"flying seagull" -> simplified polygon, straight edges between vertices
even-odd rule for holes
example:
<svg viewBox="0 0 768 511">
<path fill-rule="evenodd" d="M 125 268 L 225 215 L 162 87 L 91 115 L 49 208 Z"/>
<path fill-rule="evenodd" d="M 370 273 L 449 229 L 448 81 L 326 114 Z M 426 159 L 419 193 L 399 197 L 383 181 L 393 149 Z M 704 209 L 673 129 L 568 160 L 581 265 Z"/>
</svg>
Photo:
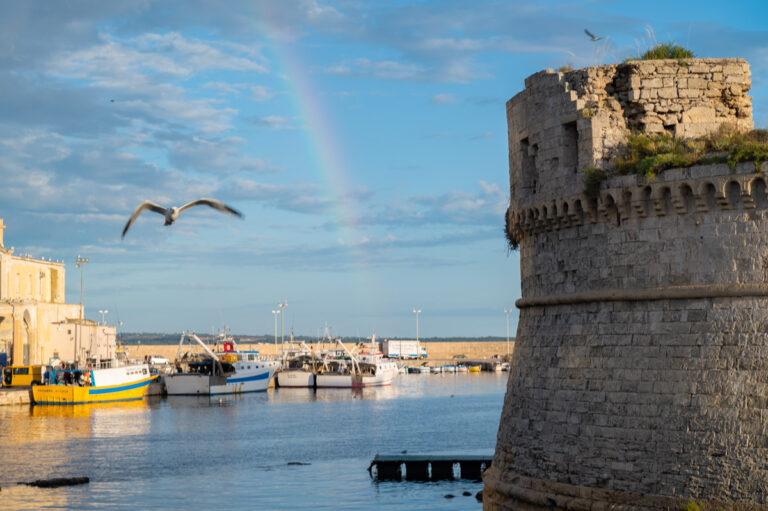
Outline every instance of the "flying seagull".
<svg viewBox="0 0 768 511">
<path fill-rule="evenodd" d="M 238 211 L 217 200 L 206 198 L 201 198 L 178 207 L 165 208 L 157 204 L 150 201 L 146 201 L 139 205 L 130 217 L 123 230 L 121 238 L 124 238 L 129 228 L 136 219 L 143 211 L 148 210 L 164 215 L 165 219 L 164 225 L 168 226 L 174 223 L 181 212 L 193 206 L 206 205 L 211 207 L 237 216 L 243 219 L 243 215 Z"/>
<path fill-rule="evenodd" d="M 584 31 L 589 38 L 590 36 L 591 41 L 598 41 L 602 39 L 602 37 L 598 37 L 591 33 L 588 29 L 584 29 Z"/>
</svg>

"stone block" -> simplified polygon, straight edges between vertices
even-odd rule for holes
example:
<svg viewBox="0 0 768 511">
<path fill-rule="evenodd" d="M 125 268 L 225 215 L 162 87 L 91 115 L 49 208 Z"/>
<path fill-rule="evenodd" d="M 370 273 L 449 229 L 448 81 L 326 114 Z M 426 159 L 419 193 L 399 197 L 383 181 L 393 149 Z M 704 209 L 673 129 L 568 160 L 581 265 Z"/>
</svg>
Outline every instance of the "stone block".
<svg viewBox="0 0 768 511">
<path fill-rule="evenodd" d="M 677 90 L 674 86 L 670 86 L 668 87 L 660 88 L 657 93 L 659 98 L 667 98 L 669 99 L 678 97 Z"/>
</svg>

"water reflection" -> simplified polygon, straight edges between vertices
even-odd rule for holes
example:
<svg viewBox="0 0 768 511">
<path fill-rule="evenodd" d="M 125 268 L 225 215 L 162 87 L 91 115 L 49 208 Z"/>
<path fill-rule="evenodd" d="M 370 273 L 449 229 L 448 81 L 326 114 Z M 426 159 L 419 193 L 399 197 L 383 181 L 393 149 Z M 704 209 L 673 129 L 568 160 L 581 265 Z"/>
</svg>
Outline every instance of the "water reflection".
<svg viewBox="0 0 768 511">
<path fill-rule="evenodd" d="M 386 485 L 372 484 L 366 469 L 376 452 L 446 453 L 493 450 L 507 376 L 485 375 L 400 375 L 392 386 L 360 389 L 271 389 L 266 392 L 228 396 L 177 396 L 133 402 L 61 407 L 0 407 L 0 508 L 9 509 L 154 509 L 180 508 L 213 509 L 222 508 L 222 488 L 226 488 L 226 507 L 253 509 L 372 509 L 403 510 L 445 508 L 444 494 L 473 489 L 464 482 L 442 482 L 416 486 L 405 483 Z M 14 484 L 44 477 L 91 476 L 90 485 L 42 491 Z M 456 498 L 447 506 L 453 509 L 479 509 L 473 498 Z M 309 465 L 287 465 L 292 461 Z"/>
</svg>

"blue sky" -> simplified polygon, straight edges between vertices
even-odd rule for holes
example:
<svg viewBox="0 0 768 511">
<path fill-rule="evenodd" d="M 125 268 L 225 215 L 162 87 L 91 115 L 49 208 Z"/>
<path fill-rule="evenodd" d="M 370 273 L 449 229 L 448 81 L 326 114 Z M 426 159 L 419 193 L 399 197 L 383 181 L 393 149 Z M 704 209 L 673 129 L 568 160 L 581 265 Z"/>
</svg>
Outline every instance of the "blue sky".
<svg viewBox="0 0 768 511">
<path fill-rule="evenodd" d="M 66 261 L 68 302 L 80 297 L 76 255 L 87 256 L 85 303 L 88 317 L 107 307 L 109 322 L 123 321 L 125 331 L 210 331 L 225 324 L 238 333 L 272 333 L 275 304 L 287 299 L 285 325 L 300 334 L 315 335 L 326 321 L 336 335 L 415 336 L 414 306 L 420 309 L 421 336 L 506 335 L 505 309 L 520 296 L 518 255 L 507 253 L 503 231 L 508 185 L 505 101 L 522 89 L 524 77 L 542 69 L 616 62 L 639 53 L 654 41 L 676 41 L 703 57 L 746 57 L 751 63 L 756 127 L 768 124 L 768 38 L 764 4 L 757 2 L 569 2 L 417 1 L 363 2 L 352 0 L 179 1 L 117 0 L 57 2 L 0 2 L 0 215 L 7 225 L 5 240 L 16 252 Z M 156 214 L 143 214 L 121 241 L 121 230 L 134 208 L 145 199 L 176 206 L 198 197 L 215 197 L 244 212 L 244 221 L 204 208 L 188 211 L 170 228 Z M 605 38 L 594 44 L 584 35 L 584 27 Z"/>
</svg>

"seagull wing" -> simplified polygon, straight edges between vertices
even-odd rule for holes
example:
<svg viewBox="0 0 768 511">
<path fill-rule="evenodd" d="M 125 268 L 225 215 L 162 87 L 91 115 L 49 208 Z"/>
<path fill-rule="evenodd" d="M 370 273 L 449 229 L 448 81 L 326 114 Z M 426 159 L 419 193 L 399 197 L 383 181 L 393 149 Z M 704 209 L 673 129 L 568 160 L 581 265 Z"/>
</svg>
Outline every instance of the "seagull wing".
<svg viewBox="0 0 768 511">
<path fill-rule="evenodd" d="M 143 211 L 148 210 L 164 215 L 166 214 L 166 209 L 150 201 L 146 201 L 139 205 L 129 219 L 124 228 L 121 238 L 124 238 L 130 226 Z"/>
<path fill-rule="evenodd" d="M 584 29 L 584 32 L 590 37 L 592 41 L 598 41 L 602 39 L 602 37 L 598 37 L 591 33 L 588 29 Z"/>
<path fill-rule="evenodd" d="M 201 198 L 183 205 L 179 209 L 179 213 L 190 207 L 201 205 L 206 205 L 218 210 L 232 214 L 237 216 L 243 218 L 242 213 L 221 202 L 214 199 L 205 198 Z"/>
</svg>

